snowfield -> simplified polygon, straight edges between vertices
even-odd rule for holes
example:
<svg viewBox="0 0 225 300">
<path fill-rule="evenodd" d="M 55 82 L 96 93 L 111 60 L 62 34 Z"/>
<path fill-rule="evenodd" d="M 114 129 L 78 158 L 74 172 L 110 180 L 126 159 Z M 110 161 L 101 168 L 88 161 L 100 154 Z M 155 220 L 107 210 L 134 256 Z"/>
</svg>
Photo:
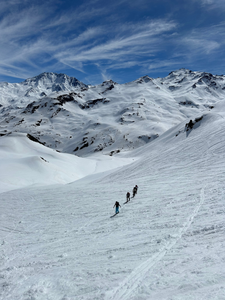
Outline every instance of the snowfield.
<svg viewBox="0 0 225 300">
<path fill-rule="evenodd" d="M 0 213 L 1 217 L 0 230 L 1 259 L 0 274 L 0 300 L 140 300 L 190 300 L 225 299 L 225 161 L 225 102 L 221 101 L 209 112 L 199 115 L 192 128 L 186 126 L 187 120 L 172 128 L 150 143 L 130 152 L 120 153 L 112 157 L 98 154 L 89 158 L 78 158 L 72 155 L 59 153 L 31 141 L 24 134 L 0 137 L 0 162 L 1 174 Z M 136 183 L 139 187 L 138 193 L 129 203 L 124 205 L 126 192 L 131 190 Z M 113 218 L 114 211 L 113 206 L 117 200 L 121 205 L 120 213 Z"/>
<path fill-rule="evenodd" d="M 77 180 L 91 174 L 114 169 L 122 165 L 125 165 L 135 160 L 131 158 L 129 159 L 110 157 L 106 156 L 103 160 L 100 156 L 94 159 L 82 158 L 72 155 L 57 152 L 44 146 L 37 142 L 35 143 L 28 138 L 24 133 L 13 133 L 6 136 L 1 137 L 0 152 L 0 163 L 1 167 L 0 182 L 0 190 L 1 192 L 31 185 L 45 185 L 61 183 L 62 184 Z"/>
<path fill-rule="evenodd" d="M 206 111 L 212 110 L 216 102 L 225 100 L 225 77 L 203 72 L 195 72 L 185 69 L 181 69 L 170 73 L 167 77 L 154 79 L 144 76 L 132 82 L 124 84 L 119 84 L 109 80 L 95 86 L 86 86 L 73 77 L 69 77 L 64 74 L 44 73 L 17 84 L 0 83 L 0 135 L 7 134 L 11 132 L 19 132 L 32 135 L 47 147 L 66 153 L 73 154 L 83 157 L 87 157 L 91 154 L 101 152 L 108 156 L 119 152 L 130 151 L 151 142 L 176 125 L 182 122 L 200 115 Z"/>
</svg>

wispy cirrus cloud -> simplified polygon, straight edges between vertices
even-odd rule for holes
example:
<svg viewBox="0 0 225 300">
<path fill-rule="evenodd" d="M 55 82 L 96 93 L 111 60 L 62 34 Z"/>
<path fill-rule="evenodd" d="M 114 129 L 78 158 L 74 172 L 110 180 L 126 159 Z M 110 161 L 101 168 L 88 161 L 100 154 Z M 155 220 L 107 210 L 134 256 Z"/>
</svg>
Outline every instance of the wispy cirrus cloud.
<svg viewBox="0 0 225 300">
<path fill-rule="evenodd" d="M 100 42 L 96 45 L 87 45 L 87 49 L 80 49 L 79 47 L 74 49 L 75 51 L 66 50 L 56 54 L 58 59 L 66 56 L 66 60 L 77 61 L 81 61 L 85 62 L 90 61 L 99 61 L 104 60 L 113 61 L 118 60 L 122 61 L 126 61 L 130 55 L 137 56 L 145 54 L 152 55 L 158 50 L 158 44 L 162 34 L 165 34 L 176 27 L 176 23 L 172 22 L 160 20 L 160 21 L 149 22 L 140 24 L 133 27 L 131 26 L 129 33 L 126 27 L 122 30 L 114 27 L 114 33 L 116 37 L 110 39 L 105 42 Z M 108 30 L 104 33 L 107 34 Z"/>
<path fill-rule="evenodd" d="M 156 72 L 160 69 L 165 71 L 165 70 L 170 72 L 171 70 L 171 68 L 176 68 L 176 66 L 178 67 L 183 63 L 182 59 L 178 59 L 173 58 L 164 60 L 161 61 L 157 60 L 153 60 L 149 62 L 149 64 L 148 68 L 152 73 Z"/>
<path fill-rule="evenodd" d="M 202 37 L 195 37 L 187 36 L 182 39 L 182 43 L 188 48 L 191 50 L 193 55 L 202 54 L 200 55 L 208 54 L 206 55 L 213 53 L 214 51 L 219 49 L 221 45 L 222 44 L 218 42 L 213 40 L 201 38 Z"/>
<path fill-rule="evenodd" d="M 198 2 L 200 1 L 201 5 L 206 8 L 209 9 L 225 9 L 225 4 L 224 0 L 195 0 L 193 0 Z"/>
<path fill-rule="evenodd" d="M 176 19 L 171 0 L 171 7 L 166 0 L 160 0 L 157 16 L 150 17 L 149 13 L 154 10 L 149 6 L 147 0 L 142 0 L 145 9 L 129 3 L 125 0 L 121 0 L 103 5 L 103 0 L 88 0 L 88 4 L 84 3 L 78 4 L 72 1 L 65 2 L 61 0 L 40 0 L 38 5 L 33 1 L 11 0 L 2 0 L 3 8 L 0 12 L 0 75 L 4 75 L 25 78 L 32 76 L 44 71 L 55 71 L 74 70 L 86 78 L 90 77 L 88 72 L 94 72 L 104 79 L 118 71 L 135 69 L 146 74 L 148 70 L 154 71 L 157 67 L 162 70 L 174 66 L 184 67 L 187 62 L 196 63 L 201 56 L 208 60 L 214 53 L 223 56 L 225 24 L 221 22 L 216 24 L 199 22 L 196 27 L 191 27 L 192 22 L 185 26 L 181 17 Z M 199 7 L 203 7 L 223 3 L 218 0 L 192 0 L 191 4 L 200 3 Z M 159 17 L 161 9 L 160 3 L 165 4 L 173 10 L 170 16 Z M 144 14 L 145 10 L 149 11 Z"/>
<path fill-rule="evenodd" d="M 43 60 L 46 64 L 49 57 L 49 67 L 52 66 L 51 62 L 65 49 L 72 51 L 75 47 L 80 46 L 79 49 L 86 48 L 85 43 L 93 43 L 94 39 L 101 34 L 104 34 L 101 26 L 90 27 L 86 28 L 85 23 L 92 19 L 105 13 L 109 9 L 87 7 L 81 6 L 73 10 L 68 10 L 55 12 L 55 1 L 42 1 L 38 5 L 23 5 L 26 1 L 15 0 L 3 1 L 1 13 L 0 30 L 0 54 L 1 58 L 0 65 L 3 74 L 7 75 L 20 70 L 16 65 L 21 63 L 26 63 L 26 67 L 34 65 L 30 62 L 33 60 Z M 22 76 L 16 73 L 13 76 Z M 53 10 L 56 14 L 51 14 Z M 56 61 L 54 64 L 60 65 Z M 6 63 L 8 68 L 5 68 Z M 20 8 L 18 11 L 18 4 Z M 83 25 L 85 28 L 81 29 Z"/>
<path fill-rule="evenodd" d="M 69 38 L 62 35 L 60 29 L 59 37 L 55 34 L 48 30 L 49 26 L 40 14 L 31 18 L 30 17 L 33 8 L 30 8 L 21 20 L 20 16 L 15 16 L 9 21 L 5 19 L 0 24 L 0 29 L 2 33 L 0 40 L 6 46 L 4 50 L 0 50 L 0 54 L 12 69 L 17 62 L 21 61 L 31 66 L 31 61 L 41 57 L 49 57 L 49 61 L 54 60 L 83 72 L 83 63 L 89 62 L 94 63 L 104 61 L 108 61 L 108 66 L 113 61 L 120 61 L 124 63 L 129 57 L 133 57 L 139 55 L 149 55 L 157 50 L 156 44 L 161 34 L 166 33 L 176 27 L 175 22 L 162 20 L 147 22 L 142 22 L 138 24 L 125 24 L 112 27 L 108 26 L 101 26 L 91 27 L 77 34 L 72 34 Z M 40 29 L 33 35 L 33 30 L 38 27 Z M 59 23 L 55 23 L 56 29 Z M 89 14 L 86 10 L 85 15 Z"/>
<path fill-rule="evenodd" d="M 191 50 L 194 55 L 202 55 L 207 54 L 205 55 L 210 55 L 219 50 L 224 51 L 225 41 L 225 22 L 222 22 L 222 23 L 212 26 L 193 30 L 180 39 L 180 43 L 184 46 L 190 50 Z"/>
</svg>

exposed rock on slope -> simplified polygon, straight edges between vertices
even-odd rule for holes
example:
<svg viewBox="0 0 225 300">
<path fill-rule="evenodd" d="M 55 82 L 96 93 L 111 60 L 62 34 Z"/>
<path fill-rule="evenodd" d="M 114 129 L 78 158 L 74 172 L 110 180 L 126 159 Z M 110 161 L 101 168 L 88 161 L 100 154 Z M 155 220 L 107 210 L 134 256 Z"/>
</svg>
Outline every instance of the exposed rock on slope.
<svg viewBox="0 0 225 300">
<path fill-rule="evenodd" d="M 118 84 L 110 80 L 96 86 L 88 86 L 71 77 L 64 74 L 44 73 L 16 84 L 0 83 L 0 134 L 16 131 L 28 133 L 47 146 L 61 151 L 83 156 L 99 151 L 111 155 L 121 151 L 133 149 L 150 142 L 172 127 L 187 119 L 194 119 L 205 111 L 213 109 L 215 103 L 225 98 L 225 76 L 219 76 L 208 73 L 194 72 L 185 69 L 181 69 L 170 73 L 167 77 L 154 79 L 147 76 L 142 77 L 132 82 L 124 84 Z"/>
</svg>

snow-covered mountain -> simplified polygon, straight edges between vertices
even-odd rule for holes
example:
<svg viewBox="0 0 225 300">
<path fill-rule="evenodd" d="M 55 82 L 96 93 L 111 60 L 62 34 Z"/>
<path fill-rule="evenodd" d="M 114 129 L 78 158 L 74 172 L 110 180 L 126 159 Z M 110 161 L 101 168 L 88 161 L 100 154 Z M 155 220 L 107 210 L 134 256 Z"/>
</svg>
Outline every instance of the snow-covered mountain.
<svg viewBox="0 0 225 300">
<path fill-rule="evenodd" d="M 61 153 L 29 140 L 26 134 L 14 133 L 0 138 L 0 225 L 0 300 L 91 300 L 95 299 L 102 300 L 225 300 L 225 211 L 224 207 L 225 189 L 224 182 L 225 172 L 225 101 L 217 101 L 213 109 L 204 111 L 201 116 L 192 118 L 193 122 L 185 120 L 168 130 L 150 143 L 131 151 L 121 152 L 114 156 L 102 155 L 98 152 L 89 159 Z M 124 204 L 127 190 L 131 192 L 135 183 L 139 186 L 137 195 L 128 204 Z M 110 218 L 114 213 L 113 204 L 118 200 L 121 206 L 119 215 Z M 9 189 L 4 193 L 4 185 Z"/>
<path fill-rule="evenodd" d="M 154 79 L 147 76 L 142 77 L 132 82 L 124 84 L 118 84 L 110 80 L 96 86 L 88 86 L 75 79 L 62 74 L 45 73 L 17 84 L 1 83 L 0 88 L 0 131 L 1 135 L 11 132 L 28 133 L 45 145 L 53 149 L 82 156 L 101 151 L 102 153 L 112 155 L 121 151 L 126 151 L 134 149 L 154 140 L 169 129 L 183 121 L 201 117 L 204 112 L 213 109 L 215 103 L 225 98 L 225 76 L 221 76 L 181 69 L 170 73 L 167 77 Z"/>
<path fill-rule="evenodd" d="M 100 151 L 107 154 L 111 155 L 120 151 L 129 150 L 139 147 L 153 140 L 170 128 L 188 118 L 198 117 L 206 110 L 212 109 L 215 103 L 225 98 L 225 76 L 215 76 L 208 73 L 194 72 L 184 69 L 169 73 L 168 77 L 155 79 L 145 76 L 126 84 L 118 84 L 110 80 L 96 86 L 88 86 L 75 79 L 63 74 L 45 73 L 17 84 L 1 83 L 0 88 L 0 102 L 2 106 L 0 111 L 1 119 L 0 125 L 1 135 L 10 132 L 18 132 L 29 133 L 46 146 L 63 152 L 72 153 L 81 156 Z"/>
<path fill-rule="evenodd" d="M 46 72 L 34 77 L 26 80 L 20 83 L 14 83 L 0 82 L 0 104 L 7 108 L 8 105 L 15 106 L 24 106 L 32 101 L 37 100 L 45 96 L 54 95 L 58 92 L 70 92 L 77 88 L 86 88 L 87 86 L 75 78 L 68 76 L 64 74 L 58 74 L 50 72 Z"/>
</svg>

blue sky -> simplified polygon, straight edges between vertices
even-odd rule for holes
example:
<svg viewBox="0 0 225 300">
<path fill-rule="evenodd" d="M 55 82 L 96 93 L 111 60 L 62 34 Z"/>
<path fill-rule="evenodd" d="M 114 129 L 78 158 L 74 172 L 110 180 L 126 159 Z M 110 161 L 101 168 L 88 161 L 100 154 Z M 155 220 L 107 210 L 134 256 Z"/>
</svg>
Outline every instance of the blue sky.
<svg viewBox="0 0 225 300">
<path fill-rule="evenodd" d="M 220 75 L 225 73 L 225 0 L 219 0 L 129 0 L 116 0 L 112 1 L 92 0 L 83 1 L 73 0 L 66 1 L 58 0 L 34 0 L 1 0 L 0 15 L 0 81 L 19 82 L 27 78 L 35 76 L 43 72 L 49 72 L 64 73 L 88 84 L 98 84 L 105 80 L 111 79 L 119 83 L 129 82 L 145 75 L 152 77 L 166 77 L 170 71 L 185 68 L 197 71 L 205 71 Z"/>
</svg>

